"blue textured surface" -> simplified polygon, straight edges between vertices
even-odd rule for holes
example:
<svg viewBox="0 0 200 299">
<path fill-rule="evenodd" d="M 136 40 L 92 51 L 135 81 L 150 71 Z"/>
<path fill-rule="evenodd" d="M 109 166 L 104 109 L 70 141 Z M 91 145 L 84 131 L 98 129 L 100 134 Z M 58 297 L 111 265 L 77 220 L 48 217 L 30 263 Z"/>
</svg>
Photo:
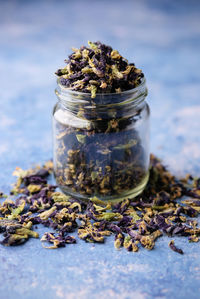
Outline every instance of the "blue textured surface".
<svg viewBox="0 0 200 299">
<path fill-rule="evenodd" d="M 63 60 L 70 52 L 70 46 L 78 47 L 90 40 L 94 41 L 99 40 L 111 45 L 144 71 L 149 89 L 148 101 L 152 110 L 151 129 L 151 151 L 161 157 L 175 174 L 182 175 L 188 172 L 200 175 L 200 95 L 200 1 L 125 1 L 88 0 L 84 1 L 0 1 L 0 77 L 0 189 L 5 192 L 9 192 L 10 184 L 15 180 L 11 175 L 14 168 L 19 166 L 25 169 L 38 162 L 42 163 L 52 157 L 51 120 L 51 112 L 56 99 L 54 94 L 55 82 L 54 70 L 63 65 Z M 58 250 L 44 250 L 39 240 L 32 239 L 21 247 L 0 248 L 0 299 L 23 298 L 108 298 L 122 299 L 129 298 L 143 299 L 152 298 L 199 298 L 200 286 L 200 244 L 189 244 L 187 238 L 176 238 L 176 244 L 186 252 L 182 257 L 168 248 L 169 238 L 163 237 L 158 240 L 153 251 L 141 250 L 137 253 L 129 253 L 125 250 L 115 251 L 112 237 L 103 245 L 87 244 L 80 240 L 77 245 L 70 245 Z M 45 230 L 39 229 L 40 234 Z"/>
</svg>

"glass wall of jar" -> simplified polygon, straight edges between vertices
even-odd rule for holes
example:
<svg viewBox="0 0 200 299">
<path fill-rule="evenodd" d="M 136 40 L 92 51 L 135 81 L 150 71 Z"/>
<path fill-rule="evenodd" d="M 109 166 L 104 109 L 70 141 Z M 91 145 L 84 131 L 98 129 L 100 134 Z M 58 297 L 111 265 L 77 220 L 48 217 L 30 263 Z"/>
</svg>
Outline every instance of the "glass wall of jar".
<svg viewBox="0 0 200 299">
<path fill-rule="evenodd" d="M 95 196 L 102 200 L 115 202 L 123 200 L 125 198 L 133 198 L 137 195 L 142 192 L 148 180 L 149 166 L 149 107 L 145 100 L 147 93 L 145 78 L 143 78 L 142 82 L 134 89 L 119 93 L 97 94 L 95 98 L 91 98 L 90 94 L 72 91 L 63 86 L 58 82 L 56 93 L 58 100 L 53 112 L 53 130 L 54 152 L 54 172 L 57 183 L 63 192 L 79 199 L 87 199 Z"/>
</svg>

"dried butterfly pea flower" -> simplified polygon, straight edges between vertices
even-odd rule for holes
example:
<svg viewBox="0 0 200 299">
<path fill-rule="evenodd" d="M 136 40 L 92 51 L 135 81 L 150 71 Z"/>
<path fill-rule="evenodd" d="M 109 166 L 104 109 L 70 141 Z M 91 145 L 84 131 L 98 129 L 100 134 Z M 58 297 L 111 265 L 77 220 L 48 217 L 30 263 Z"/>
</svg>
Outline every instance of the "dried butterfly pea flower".
<svg viewBox="0 0 200 299">
<path fill-rule="evenodd" d="M 180 254 L 183 254 L 184 252 L 183 253 L 182 249 L 176 247 L 174 241 L 175 240 L 171 240 L 169 243 L 169 247 L 174 251 Z"/>
<path fill-rule="evenodd" d="M 198 235 L 191 235 L 191 237 L 190 235 L 188 239 L 189 241 L 190 242 L 199 242 L 199 237 L 196 236 Z"/>
<path fill-rule="evenodd" d="M 97 93 L 106 93 L 119 92 L 133 88 L 140 84 L 143 75 L 142 71 L 136 68 L 133 63 L 128 64 L 128 61 L 121 56 L 118 51 L 114 50 L 110 47 L 98 42 L 91 43 L 89 40 L 88 45 L 90 47 L 80 47 L 80 49 L 72 48 L 73 52 L 69 57 L 69 59 L 64 61 L 68 64 L 62 69 L 58 69 L 55 73 L 59 78 L 61 84 L 65 86 L 69 89 L 84 92 L 91 92 L 91 98 L 95 98 Z"/>
<path fill-rule="evenodd" d="M 32 223 L 30 222 L 26 224 L 21 224 L 18 222 L 14 220 L 2 219 L 0 219 L 0 232 L 5 232 L 4 234 L 4 238 L 0 243 L 3 245 L 8 246 L 15 245 L 19 245 L 25 242 L 30 237 L 38 238 L 38 233 L 31 230 Z"/>
<path fill-rule="evenodd" d="M 25 227 L 21 227 L 23 228 L 17 228 L 16 230 L 16 234 L 21 235 L 26 235 L 32 237 L 37 238 L 39 237 L 38 233 L 31 230 Z"/>
<path fill-rule="evenodd" d="M 50 243 L 54 243 L 53 244 L 52 246 L 45 246 L 43 245 L 44 248 L 51 249 L 55 249 L 61 247 L 65 247 L 66 244 L 72 244 L 76 243 L 76 239 L 74 237 L 70 236 L 63 236 L 62 233 L 56 236 L 55 233 L 46 233 L 42 236 L 41 240 L 42 242 L 47 241 Z"/>
<path fill-rule="evenodd" d="M 41 190 L 41 186 L 39 185 L 30 184 L 30 186 L 29 184 L 27 188 L 30 193 L 35 193 Z"/>
<path fill-rule="evenodd" d="M 53 244 L 50 248 L 58 248 L 64 246 L 68 243 L 74 243 L 75 241 L 73 237 L 67 235 L 68 232 L 72 232 L 77 229 L 79 238 L 89 242 L 104 242 L 106 236 L 115 233 L 115 248 L 125 247 L 128 251 L 135 251 L 139 250 L 138 244 L 147 249 L 153 249 L 157 238 L 163 234 L 172 235 L 176 235 L 188 237 L 189 242 L 199 242 L 200 229 L 196 220 L 192 220 L 187 217 L 196 217 L 199 213 L 199 204 L 196 196 L 197 184 L 191 176 L 181 180 L 172 176 L 156 157 L 151 156 L 151 167 L 149 183 L 143 193 L 133 201 L 127 199 L 120 203 L 115 205 L 107 204 L 94 196 L 89 203 L 85 203 L 65 195 L 60 192 L 55 191 L 56 187 L 48 184 L 41 184 L 41 190 L 31 195 L 22 188 L 25 183 L 24 178 L 32 175 L 30 169 L 23 177 L 19 186 L 19 190 L 24 190 L 25 194 L 19 197 L 14 201 L 10 199 L 6 199 L 0 206 L 0 232 L 4 232 L 4 238 L 1 243 L 6 246 L 23 244 L 30 237 L 38 237 L 38 234 L 31 229 L 32 224 L 40 224 L 54 229 L 57 233 L 46 233 L 43 239 Z M 188 193 L 194 194 L 194 198 L 185 199 L 181 201 L 175 200 L 180 198 L 180 194 Z M 174 242 L 170 242 L 170 248 L 182 254 L 182 251 L 175 246 Z M 27 179 L 27 187 L 34 182 Z M 35 207 L 34 216 L 31 211 Z"/>
<path fill-rule="evenodd" d="M 15 232 L 16 229 L 21 227 L 22 225 L 18 222 L 14 220 L 10 220 L 6 218 L 0 218 L 0 232 L 6 232 L 4 231 L 13 232 L 11 231 Z"/>
<path fill-rule="evenodd" d="M 138 241 L 134 242 L 132 238 L 131 239 L 130 235 L 129 235 L 124 238 L 124 242 L 123 244 L 124 248 L 125 248 L 129 251 L 137 252 L 139 249 L 137 245 L 138 243 Z"/>
<path fill-rule="evenodd" d="M 30 184 L 31 183 L 38 184 L 36 183 L 42 184 L 46 184 L 46 182 L 45 178 L 51 173 L 53 169 L 53 165 L 52 161 L 47 161 L 42 168 L 40 166 L 34 167 L 36 168 L 30 169 L 25 171 L 18 167 L 16 167 L 15 172 L 14 170 L 13 175 L 18 177 L 16 184 L 15 184 L 13 190 L 12 188 L 11 193 L 16 194 L 20 193 L 24 193 L 24 190 L 25 186 Z M 38 188 L 36 187 L 35 187 L 36 189 Z"/>
<path fill-rule="evenodd" d="M 133 155 L 132 151 L 136 151 L 136 155 L 139 149 L 142 154 L 142 149 L 139 142 L 129 142 L 129 134 L 134 134 L 131 132 L 121 132 L 119 128 L 119 123 L 114 119 L 109 121 L 104 129 L 103 135 L 88 135 L 88 132 L 75 130 L 75 134 L 72 133 L 72 127 L 70 130 L 70 136 L 76 144 L 77 151 L 69 148 L 67 138 L 65 142 L 66 133 L 66 129 L 63 125 L 63 130 L 65 130 L 64 136 L 60 124 L 57 137 L 58 141 L 58 166 L 56 172 L 58 184 L 62 186 L 71 188 L 73 192 L 76 192 L 87 195 L 96 194 L 109 195 L 122 193 L 138 184 L 138 180 L 141 180 L 145 174 L 141 165 L 136 166 L 135 164 L 137 157 Z M 119 131 L 119 136 L 114 137 L 109 135 L 108 131 L 110 132 Z M 108 165 L 110 157 L 114 160 L 113 166 Z M 103 137 L 107 144 L 107 146 L 104 145 L 105 142 L 100 142 L 99 137 Z M 96 155 L 89 155 L 90 151 L 93 154 L 96 150 Z M 123 139 L 125 146 L 121 148 Z M 108 137 L 104 134 L 107 131 Z M 131 164 L 130 159 L 134 160 Z M 114 145 L 113 149 L 109 147 Z M 135 146 L 135 150 L 131 149 Z M 141 164 L 143 159 L 141 156 Z M 136 133 L 134 135 L 136 138 Z M 106 163 L 106 158 L 108 162 Z"/>
<path fill-rule="evenodd" d="M 24 210 L 26 204 L 25 200 L 21 200 L 20 204 L 15 208 L 9 208 L 11 212 L 11 213 L 12 214 L 8 215 L 8 219 L 13 219 L 18 218 L 18 215 L 22 213 Z"/>
<path fill-rule="evenodd" d="M 5 238 L 0 242 L 2 245 L 7 246 L 11 246 L 20 245 L 26 242 L 28 238 L 28 235 L 24 235 L 12 234 L 6 234 Z"/>
<path fill-rule="evenodd" d="M 49 218 L 52 213 L 56 210 L 56 206 L 51 207 L 50 209 L 43 212 L 39 214 L 39 216 L 41 220 L 45 220 Z"/>
<path fill-rule="evenodd" d="M 0 199 L 3 198 L 7 198 L 7 195 L 0 191 Z"/>
<path fill-rule="evenodd" d="M 110 235 L 110 232 L 107 230 L 102 231 L 98 230 L 95 226 L 90 223 L 92 222 L 87 221 L 85 225 L 79 227 L 78 231 L 78 235 L 80 239 L 83 239 L 87 241 L 88 242 L 100 242 L 100 243 L 104 242 L 104 236 L 106 236 Z"/>
<path fill-rule="evenodd" d="M 108 204 L 104 201 L 103 201 L 96 197 L 92 197 L 91 199 L 90 197 L 90 201 L 98 205 L 105 206 Z"/>
<path fill-rule="evenodd" d="M 115 240 L 114 245 L 116 249 L 118 249 L 123 246 L 124 240 L 124 235 L 121 233 L 120 233 L 115 236 Z"/>
<path fill-rule="evenodd" d="M 122 232 L 121 228 L 117 225 L 113 223 L 106 223 L 106 227 L 107 227 L 109 231 L 114 232 L 112 233 L 122 234 Z"/>
<path fill-rule="evenodd" d="M 53 192 L 52 194 L 52 198 L 54 202 L 69 202 L 69 200 L 70 196 L 68 196 L 60 192 Z"/>
<path fill-rule="evenodd" d="M 124 217 L 118 213 L 108 212 L 103 212 L 99 215 L 95 215 L 95 217 L 99 220 L 114 221 L 120 220 Z"/>
<path fill-rule="evenodd" d="M 132 217 L 132 218 L 131 222 L 134 223 L 135 223 L 139 220 L 141 220 L 141 218 L 134 209 L 131 209 L 131 212 L 129 209 L 128 214 L 128 215 Z"/>
</svg>

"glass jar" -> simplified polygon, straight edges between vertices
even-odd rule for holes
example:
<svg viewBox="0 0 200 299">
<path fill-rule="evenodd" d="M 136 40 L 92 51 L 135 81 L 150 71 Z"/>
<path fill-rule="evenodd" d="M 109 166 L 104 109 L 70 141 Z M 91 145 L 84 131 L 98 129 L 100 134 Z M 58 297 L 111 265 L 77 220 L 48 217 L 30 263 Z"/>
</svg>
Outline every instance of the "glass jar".
<svg viewBox="0 0 200 299">
<path fill-rule="evenodd" d="M 54 106 L 53 117 L 54 163 L 54 172 L 57 183 L 63 192 L 79 199 L 87 199 L 95 196 L 102 200 L 116 202 L 123 200 L 125 198 L 133 198 L 137 195 L 142 192 L 148 180 L 149 170 L 149 107 L 145 100 L 147 93 L 145 78 L 143 78 L 140 84 L 134 89 L 118 93 L 97 94 L 95 98 L 91 98 L 90 93 L 83 93 L 70 90 L 65 87 L 58 82 L 56 93 L 59 102 Z"/>
</svg>

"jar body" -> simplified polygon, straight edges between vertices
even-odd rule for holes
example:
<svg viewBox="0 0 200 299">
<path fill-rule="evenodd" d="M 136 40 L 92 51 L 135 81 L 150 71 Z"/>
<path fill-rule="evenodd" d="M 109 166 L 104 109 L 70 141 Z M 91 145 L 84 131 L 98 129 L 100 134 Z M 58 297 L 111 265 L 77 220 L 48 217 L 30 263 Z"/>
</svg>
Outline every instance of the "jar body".
<svg viewBox="0 0 200 299">
<path fill-rule="evenodd" d="M 137 195 L 142 192 L 148 180 L 149 160 L 149 108 L 147 103 L 142 99 L 138 105 L 130 106 L 133 99 L 126 101 L 126 105 L 121 105 L 119 100 L 117 105 L 102 105 L 98 107 L 93 103 L 90 102 L 88 110 L 84 109 L 86 104 L 80 105 L 74 109 L 76 103 L 69 94 L 65 103 L 71 103 L 71 105 L 63 105 L 63 98 L 60 93 L 57 95 L 60 101 L 56 104 L 53 114 L 53 131 L 54 153 L 54 172 L 57 183 L 64 193 L 80 199 L 87 199 L 95 196 L 102 200 L 116 202 L 123 200 L 125 198 L 133 198 Z"/>
</svg>

